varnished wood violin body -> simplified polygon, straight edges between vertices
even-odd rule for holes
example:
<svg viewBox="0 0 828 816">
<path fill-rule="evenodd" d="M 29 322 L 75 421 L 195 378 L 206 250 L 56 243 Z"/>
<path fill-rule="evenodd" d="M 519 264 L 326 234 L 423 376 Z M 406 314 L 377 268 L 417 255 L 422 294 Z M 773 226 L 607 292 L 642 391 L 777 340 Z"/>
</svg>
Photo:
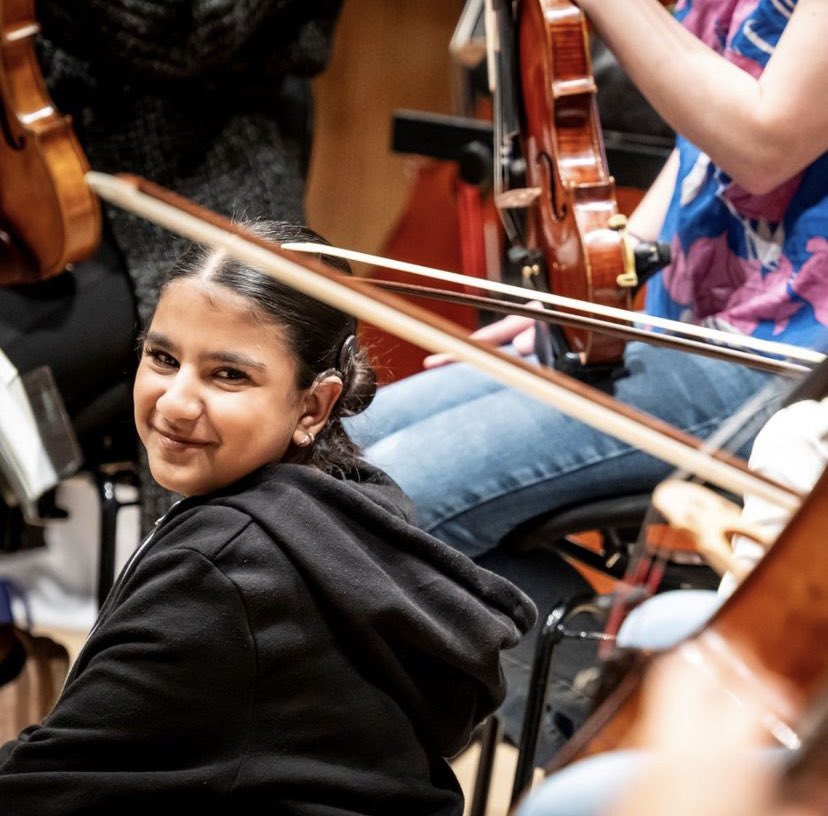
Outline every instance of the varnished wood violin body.
<svg viewBox="0 0 828 816">
<path fill-rule="evenodd" d="M 550 292 L 596 303 L 628 309 L 633 307 L 634 268 L 629 264 L 624 237 L 625 218 L 619 214 L 613 179 L 609 173 L 597 110 L 596 87 L 591 71 L 586 24 L 583 13 L 569 0 L 522 0 L 518 5 L 519 66 L 522 107 L 521 138 L 526 166 L 527 188 L 541 191 L 528 211 L 527 244 L 542 251 Z M 564 329 L 567 344 L 585 365 L 617 362 L 623 353 L 624 341 L 578 329 Z"/>
<path fill-rule="evenodd" d="M 89 169 L 86 158 L 75 137 L 69 118 L 58 113 L 52 104 L 36 58 L 33 43 L 39 31 L 32 0 L 1 0 L 0 5 L 0 285 L 27 283 L 51 277 L 91 254 L 98 245 L 101 226 L 100 207 L 97 198 L 84 182 L 84 174 Z"/>
</svg>

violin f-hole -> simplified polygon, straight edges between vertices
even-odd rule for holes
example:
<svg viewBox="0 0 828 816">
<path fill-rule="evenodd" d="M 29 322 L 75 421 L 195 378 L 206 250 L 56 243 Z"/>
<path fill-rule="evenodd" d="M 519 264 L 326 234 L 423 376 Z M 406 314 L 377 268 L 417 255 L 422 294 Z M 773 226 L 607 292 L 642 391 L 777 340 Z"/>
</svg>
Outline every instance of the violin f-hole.
<svg viewBox="0 0 828 816">
<path fill-rule="evenodd" d="M 545 153 L 543 153 L 537 156 L 535 160 L 542 174 L 544 181 L 543 189 L 548 190 L 548 203 L 552 217 L 557 222 L 563 221 L 567 217 L 568 211 L 566 203 L 558 193 L 560 187 L 555 181 L 555 170 L 551 157 Z"/>
<path fill-rule="evenodd" d="M 22 151 L 25 146 L 25 138 L 22 134 L 17 138 L 12 131 L 11 125 L 8 118 L 8 112 L 2 96 L 0 96 L 0 124 L 5 142 L 11 150 L 18 151 Z"/>
</svg>

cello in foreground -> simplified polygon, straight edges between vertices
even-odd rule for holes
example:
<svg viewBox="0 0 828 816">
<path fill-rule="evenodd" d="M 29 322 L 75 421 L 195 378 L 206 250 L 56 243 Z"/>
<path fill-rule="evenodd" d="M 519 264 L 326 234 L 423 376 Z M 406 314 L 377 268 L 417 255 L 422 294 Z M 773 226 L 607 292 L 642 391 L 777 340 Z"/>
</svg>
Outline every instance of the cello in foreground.
<svg viewBox="0 0 828 816">
<path fill-rule="evenodd" d="M 746 576 L 705 626 L 669 651 L 686 662 L 686 671 L 700 671 L 732 698 L 750 700 L 765 731 L 768 743 L 791 749 L 795 771 L 806 777 L 814 757 L 807 717 L 823 704 L 828 687 L 828 578 L 824 533 L 828 519 L 828 468 L 757 565 Z M 612 750 L 641 747 L 642 695 L 652 656 L 640 655 L 638 662 L 557 754 L 545 771 L 551 773 L 581 759 Z M 666 487 L 669 503 L 669 483 L 661 484 L 654 495 L 654 503 L 659 504 L 658 490 Z M 817 746 L 816 761 L 825 754 L 825 745 Z"/>
</svg>

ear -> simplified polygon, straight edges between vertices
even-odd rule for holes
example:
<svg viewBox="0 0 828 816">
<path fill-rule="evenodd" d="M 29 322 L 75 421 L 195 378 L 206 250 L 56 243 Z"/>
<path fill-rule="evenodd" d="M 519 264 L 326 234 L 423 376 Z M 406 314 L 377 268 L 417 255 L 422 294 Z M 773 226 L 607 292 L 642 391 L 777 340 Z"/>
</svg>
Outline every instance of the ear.
<svg viewBox="0 0 828 816">
<path fill-rule="evenodd" d="M 333 374 L 315 383 L 305 397 L 293 436 L 294 443 L 300 445 L 307 439 L 307 434 L 318 435 L 324 427 L 335 404 L 343 389 L 343 383 L 339 377 Z"/>
</svg>

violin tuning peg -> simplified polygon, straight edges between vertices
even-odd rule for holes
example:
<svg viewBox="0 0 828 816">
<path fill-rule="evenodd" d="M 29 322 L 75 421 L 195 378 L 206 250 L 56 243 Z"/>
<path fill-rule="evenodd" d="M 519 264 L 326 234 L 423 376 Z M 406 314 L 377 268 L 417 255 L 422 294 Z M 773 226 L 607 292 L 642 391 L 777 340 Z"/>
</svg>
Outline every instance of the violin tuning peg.
<svg viewBox="0 0 828 816">
<path fill-rule="evenodd" d="M 628 222 L 627 216 L 621 213 L 613 214 L 608 220 L 607 223 L 608 228 L 617 231 L 622 231 L 626 230 Z"/>
</svg>

